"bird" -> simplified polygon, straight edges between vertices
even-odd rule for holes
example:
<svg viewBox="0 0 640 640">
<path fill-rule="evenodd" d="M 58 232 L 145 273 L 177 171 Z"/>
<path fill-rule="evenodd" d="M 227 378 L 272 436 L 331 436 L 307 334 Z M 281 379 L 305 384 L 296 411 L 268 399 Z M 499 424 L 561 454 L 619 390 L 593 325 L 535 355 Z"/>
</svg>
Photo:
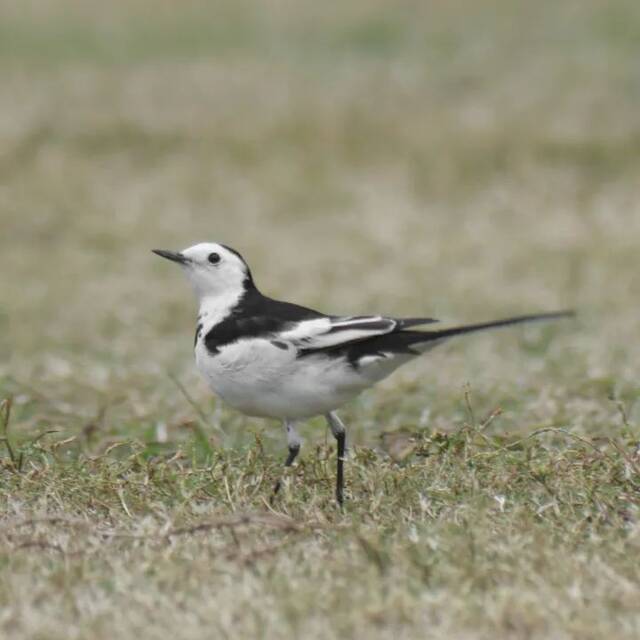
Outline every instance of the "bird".
<svg viewBox="0 0 640 640">
<path fill-rule="evenodd" d="M 282 421 L 286 436 L 288 452 L 284 467 L 292 466 L 300 451 L 302 440 L 296 428 L 299 422 L 317 416 L 324 416 L 337 445 L 335 499 L 340 508 L 344 502 L 344 465 L 346 450 L 346 429 L 336 410 L 390 374 L 400 366 L 452 337 L 488 329 L 573 316 L 573 311 L 558 311 L 515 316 L 492 321 L 435 329 L 429 327 L 438 321 L 429 317 L 396 318 L 379 315 L 330 315 L 296 304 L 267 297 L 257 288 L 249 265 L 238 251 L 224 244 L 204 241 L 181 251 L 153 249 L 154 253 L 181 266 L 195 293 L 198 309 L 194 346 L 196 365 L 211 390 L 229 406 L 245 415 Z M 274 497 L 280 486 L 279 480 L 272 491 Z"/>
</svg>

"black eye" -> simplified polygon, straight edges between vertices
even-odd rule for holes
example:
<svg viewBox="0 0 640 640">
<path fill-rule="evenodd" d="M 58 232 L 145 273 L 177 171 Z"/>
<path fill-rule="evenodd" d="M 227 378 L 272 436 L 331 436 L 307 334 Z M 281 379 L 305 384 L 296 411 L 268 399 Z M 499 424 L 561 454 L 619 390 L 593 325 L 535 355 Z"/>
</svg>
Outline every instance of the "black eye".
<svg viewBox="0 0 640 640">
<path fill-rule="evenodd" d="M 218 264 L 221 260 L 221 256 L 217 253 L 214 252 L 208 255 L 208 261 L 212 264 Z"/>
</svg>

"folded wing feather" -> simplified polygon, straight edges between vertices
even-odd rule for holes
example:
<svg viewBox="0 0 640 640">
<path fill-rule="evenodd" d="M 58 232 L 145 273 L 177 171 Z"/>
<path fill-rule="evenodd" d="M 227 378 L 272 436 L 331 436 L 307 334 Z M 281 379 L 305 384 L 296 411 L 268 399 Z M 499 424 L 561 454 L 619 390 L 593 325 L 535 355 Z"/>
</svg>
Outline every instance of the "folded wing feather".
<svg viewBox="0 0 640 640">
<path fill-rule="evenodd" d="M 404 320 L 378 316 L 353 316 L 351 317 L 326 317 L 302 321 L 287 331 L 281 332 L 279 339 L 285 340 L 310 351 L 329 348 L 355 342 L 401 330 L 408 326 L 414 326 L 418 324 L 424 324 L 435 321 L 427 318 L 420 319 L 416 318 Z"/>
</svg>

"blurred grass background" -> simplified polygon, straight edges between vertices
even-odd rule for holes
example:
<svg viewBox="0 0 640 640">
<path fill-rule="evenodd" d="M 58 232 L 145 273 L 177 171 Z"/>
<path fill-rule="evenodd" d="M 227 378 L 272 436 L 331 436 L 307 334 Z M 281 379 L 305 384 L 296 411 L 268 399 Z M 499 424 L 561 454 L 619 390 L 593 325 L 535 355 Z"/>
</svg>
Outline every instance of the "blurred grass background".
<svg viewBox="0 0 640 640">
<path fill-rule="evenodd" d="M 62 377 L 59 393 L 73 397 L 74 411 L 84 420 L 109 393 L 134 393 L 143 386 L 159 388 L 149 407 L 172 411 L 176 393 L 163 374 L 169 367 L 182 377 L 193 375 L 189 349 L 194 308 L 181 277 L 148 254 L 151 247 L 181 248 L 200 240 L 219 240 L 238 248 L 250 262 L 264 291 L 338 313 L 432 314 L 445 320 L 468 321 L 543 309 L 577 307 L 582 321 L 557 347 L 549 340 L 540 351 L 540 379 L 531 379 L 529 354 L 519 355 L 511 336 L 471 339 L 430 364 L 426 359 L 405 374 L 423 380 L 427 399 L 459 389 L 461 381 L 479 378 L 480 385 L 521 375 L 536 389 L 552 367 L 556 347 L 564 382 L 594 378 L 627 395 L 638 388 L 620 369 L 635 369 L 640 320 L 631 301 L 638 297 L 640 118 L 637 64 L 640 12 L 633 2 L 348 3 L 328 10 L 312 2 L 112 3 L 53 1 L 2 5 L 0 125 L 2 308 L 4 370 L 20 381 Z"/>
<path fill-rule="evenodd" d="M 191 440 L 192 432 L 180 426 L 198 415 L 167 374 L 179 380 L 226 437 L 203 425 L 215 445 L 249 445 L 265 423 L 240 417 L 216 405 L 193 370 L 191 347 L 195 308 L 182 276 L 150 254 L 151 247 L 180 248 L 202 240 L 221 241 L 242 251 L 264 292 L 336 313 L 428 314 L 452 322 L 483 320 L 509 314 L 572 307 L 579 311 L 579 322 L 465 339 L 411 365 L 345 410 L 353 443 L 376 444 L 382 431 L 401 427 L 452 430 L 466 418 L 465 390 L 469 387 L 479 416 L 501 406 L 504 412 L 491 423 L 492 432 L 528 433 L 539 425 L 565 426 L 580 436 L 607 437 L 621 430 L 620 406 L 631 426 L 640 420 L 639 380 L 640 118 L 640 4 L 631 0 L 440 2 L 349 1 L 329 6 L 310 1 L 228 2 L 113 2 L 44 0 L 0 5 L 0 397 L 15 396 L 12 429 L 22 439 L 53 426 L 91 455 L 122 437 L 153 443 L 166 429 L 169 446 Z M 281 453 L 278 428 L 264 432 L 269 451 Z"/>
</svg>

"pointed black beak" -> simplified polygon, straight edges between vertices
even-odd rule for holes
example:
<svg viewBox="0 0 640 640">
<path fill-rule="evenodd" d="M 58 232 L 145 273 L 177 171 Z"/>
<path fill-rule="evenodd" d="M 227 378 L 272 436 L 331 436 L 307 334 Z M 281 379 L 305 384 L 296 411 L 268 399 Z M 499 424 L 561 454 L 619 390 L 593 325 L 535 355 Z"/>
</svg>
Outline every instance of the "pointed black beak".
<svg viewBox="0 0 640 640">
<path fill-rule="evenodd" d="M 171 251 L 159 249 L 153 249 L 152 252 L 162 257 L 180 264 L 185 264 L 189 261 L 182 253 L 178 252 Z"/>
</svg>

